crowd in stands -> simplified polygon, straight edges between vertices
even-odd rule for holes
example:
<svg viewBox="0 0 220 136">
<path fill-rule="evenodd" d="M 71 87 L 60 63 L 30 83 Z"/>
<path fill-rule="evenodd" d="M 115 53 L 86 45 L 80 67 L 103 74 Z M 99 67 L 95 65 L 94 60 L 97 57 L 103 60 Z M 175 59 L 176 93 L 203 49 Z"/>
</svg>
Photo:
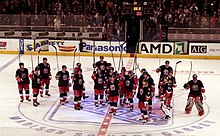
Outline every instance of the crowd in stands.
<svg viewBox="0 0 220 136">
<path fill-rule="evenodd" d="M 58 15 L 64 17 L 70 15 L 74 15 L 81 16 L 86 22 L 86 26 L 100 26 L 105 28 L 108 26 L 109 30 L 118 35 L 120 35 L 124 32 L 124 28 L 125 24 L 122 14 L 123 2 L 134 2 L 135 0 L 5 0 L 1 0 L 0 5 L 0 10 L 1 14 L 21 14 L 44 15 L 54 15 L 53 23 L 57 21 L 62 23 L 62 20 L 54 16 Z M 165 25 L 176 28 L 220 28 L 220 0 L 148 0 L 153 3 L 154 9 L 153 15 L 148 18 L 144 19 L 144 32 L 149 33 L 155 33 L 156 28 L 158 28 L 160 24 Z M 143 0 L 137 0 L 135 1 L 145 1 Z"/>
</svg>

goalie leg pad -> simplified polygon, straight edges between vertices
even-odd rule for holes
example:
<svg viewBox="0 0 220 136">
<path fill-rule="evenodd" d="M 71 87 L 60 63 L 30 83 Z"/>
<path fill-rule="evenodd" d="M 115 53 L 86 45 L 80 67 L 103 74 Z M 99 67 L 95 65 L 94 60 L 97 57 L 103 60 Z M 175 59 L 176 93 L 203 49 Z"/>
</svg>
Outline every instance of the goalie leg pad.
<svg viewBox="0 0 220 136">
<path fill-rule="evenodd" d="M 190 96 L 189 96 L 187 100 L 187 104 L 185 108 L 185 111 L 188 115 L 190 113 L 194 104 L 195 100 L 195 98 Z"/>
<path fill-rule="evenodd" d="M 198 111 L 198 113 L 201 117 L 204 113 L 203 104 L 203 100 L 202 96 L 199 96 L 195 98 L 195 104 Z"/>
<path fill-rule="evenodd" d="M 166 105 L 162 104 L 161 107 L 161 108 L 165 115 L 171 117 L 171 113 L 169 109 Z"/>
</svg>

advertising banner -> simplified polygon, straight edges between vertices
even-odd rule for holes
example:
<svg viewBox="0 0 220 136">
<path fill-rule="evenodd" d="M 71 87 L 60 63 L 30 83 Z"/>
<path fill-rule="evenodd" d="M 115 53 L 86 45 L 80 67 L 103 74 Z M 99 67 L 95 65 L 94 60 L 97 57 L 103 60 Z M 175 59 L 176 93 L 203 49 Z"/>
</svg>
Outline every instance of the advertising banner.
<svg viewBox="0 0 220 136">
<path fill-rule="evenodd" d="M 79 52 L 78 48 L 79 44 L 79 41 L 63 40 L 48 40 L 49 50 L 51 52 L 56 52 L 55 48 L 52 46 L 55 46 L 56 47 L 58 52 L 74 52 L 75 48 L 76 49 L 78 50 L 75 52 Z"/>
<path fill-rule="evenodd" d="M 187 42 L 175 42 L 175 47 L 174 54 L 186 54 L 188 50 L 188 47 Z"/>
<path fill-rule="evenodd" d="M 170 42 L 142 42 L 141 44 L 140 42 L 141 48 L 141 54 L 159 54 L 168 55 L 172 55 L 174 50 L 174 43 Z"/>
<path fill-rule="evenodd" d="M 220 56 L 220 43 L 190 43 L 189 54 L 190 55 L 199 55 L 214 56 Z"/>
<path fill-rule="evenodd" d="M 0 50 L 16 51 L 18 51 L 19 47 L 20 49 L 19 44 L 19 39 L 12 39 L 0 38 Z"/>
</svg>

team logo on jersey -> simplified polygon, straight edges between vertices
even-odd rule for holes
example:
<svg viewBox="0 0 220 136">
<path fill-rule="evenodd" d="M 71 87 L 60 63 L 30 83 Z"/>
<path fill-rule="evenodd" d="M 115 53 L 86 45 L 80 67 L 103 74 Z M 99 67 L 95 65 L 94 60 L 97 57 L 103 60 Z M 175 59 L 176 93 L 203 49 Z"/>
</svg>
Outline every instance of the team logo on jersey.
<svg viewBox="0 0 220 136">
<path fill-rule="evenodd" d="M 198 85 L 192 85 L 192 90 L 194 91 L 198 91 Z"/>
<path fill-rule="evenodd" d="M 64 81 L 68 80 L 68 79 L 67 75 L 63 75 L 63 79 Z"/>
<path fill-rule="evenodd" d="M 48 73 L 48 69 L 46 68 L 43 69 L 45 75 L 46 74 Z"/>
<path fill-rule="evenodd" d="M 22 73 L 21 78 L 23 78 L 23 79 L 27 77 L 26 74 L 27 73 Z"/>
</svg>

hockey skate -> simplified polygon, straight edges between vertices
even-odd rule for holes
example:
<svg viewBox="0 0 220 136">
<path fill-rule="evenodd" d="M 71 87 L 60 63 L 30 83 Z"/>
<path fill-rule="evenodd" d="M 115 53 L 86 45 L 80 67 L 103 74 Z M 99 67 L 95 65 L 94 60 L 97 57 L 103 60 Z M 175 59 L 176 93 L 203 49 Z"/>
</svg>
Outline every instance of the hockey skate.
<svg viewBox="0 0 220 136">
<path fill-rule="evenodd" d="M 33 106 L 37 107 L 39 105 L 37 103 L 33 103 Z"/>
<path fill-rule="evenodd" d="M 48 93 L 44 94 L 47 95 L 49 97 L 52 95 Z M 43 95 L 42 94 L 42 96 L 43 96 Z"/>
<path fill-rule="evenodd" d="M 169 115 L 166 115 L 165 114 L 164 119 L 168 119 L 167 120 L 171 118 Z"/>
<path fill-rule="evenodd" d="M 98 107 L 98 103 L 95 103 L 95 107 Z"/>
<path fill-rule="evenodd" d="M 25 100 L 21 99 L 20 102 L 23 102 Z"/>
<path fill-rule="evenodd" d="M 89 98 L 89 96 L 83 96 L 83 99 Z"/>
</svg>

